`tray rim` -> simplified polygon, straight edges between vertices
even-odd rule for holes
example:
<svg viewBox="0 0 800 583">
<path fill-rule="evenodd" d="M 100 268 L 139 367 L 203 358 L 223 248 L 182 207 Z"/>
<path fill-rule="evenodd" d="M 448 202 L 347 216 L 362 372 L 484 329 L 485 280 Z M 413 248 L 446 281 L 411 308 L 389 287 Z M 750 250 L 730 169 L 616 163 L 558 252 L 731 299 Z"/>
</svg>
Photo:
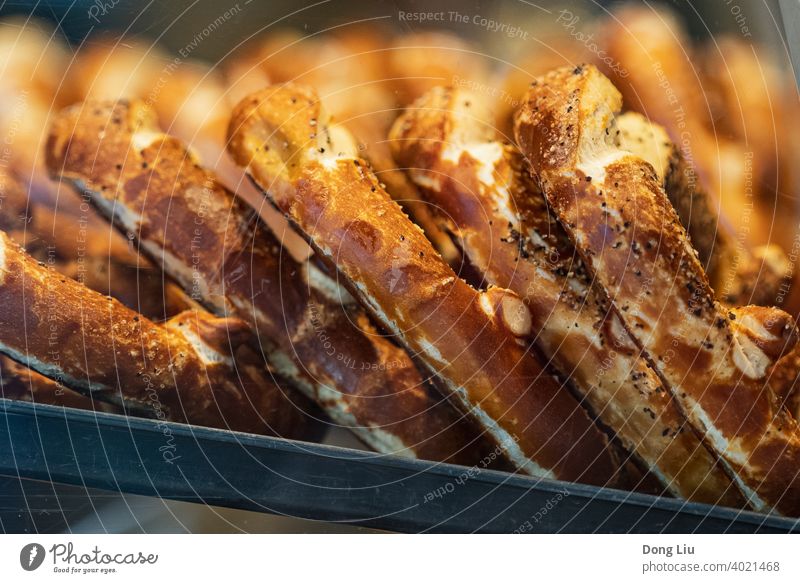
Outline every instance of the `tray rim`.
<svg viewBox="0 0 800 583">
<path fill-rule="evenodd" d="M 314 443 L 135 417 L 98 411 L 90 411 L 0 398 L 0 412 L 4 418 L 10 415 L 30 416 L 44 421 L 48 419 L 93 426 L 126 430 L 132 433 L 161 434 L 166 425 L 174 435 L 199 441 L 278 451 L 288 454 L 361 462 L 378 468 L 399 470 L 411 475 L 430 472 L 442 478 L 453 479 L 463 476 L 466 467 L 439 462 L 431 462 L 325 444 Z M 520 491 L 535 490 L 552 494 L 566 491 L 571 495 L 634 507 L 660 510 L 704 518 L 712 518 L 739 523 L 788 531 L 800 531 L 800 519 L 796 519 L 627 491 L 545 479 L 487 469 L 482 470 L 469 480 L 495 487 L 512 488 Z M 0 473 L 19 476 L 24 479 L 42 479 L 42 474 L 30 472 L 22 473 L 9 466 L 8 454 L 13 452 L 0 453 Z M 53 480 L 53 482 L 82 485 L 81 476 L 74 476 L 74 481 Z M 347 490 L 359 490 L 358 485 Z M 195 503 L 208 503 L 198 499 Z"/>
</svg>

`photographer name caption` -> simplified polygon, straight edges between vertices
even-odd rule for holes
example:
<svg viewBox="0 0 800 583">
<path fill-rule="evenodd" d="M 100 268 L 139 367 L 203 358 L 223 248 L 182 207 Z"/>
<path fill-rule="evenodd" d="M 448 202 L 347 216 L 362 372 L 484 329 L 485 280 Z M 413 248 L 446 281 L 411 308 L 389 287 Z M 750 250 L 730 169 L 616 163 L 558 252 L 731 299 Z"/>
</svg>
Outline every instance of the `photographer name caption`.
<svg viewBox="0 0 800 583">
<path fill-rule="evenodd" d="M 358 537 L 358 572 L 345 567 L 353 556 L 354 534 L 304 538 L 301 545 L 293 535 L 253 535 L 247 536 L 207 535 L 192 537 L 177 535 L 71 535 L 10 535 L 0 538 L 0 581 L 81 579 L 89 578 L 140 583 L 144 580 L 183 580 L 195 574 L 206 580 L 245 580 L 269 567 L 269 581 L 297 581 L 298 565 L 302 565 L 302 581 L 319 580 L 326 583 L 375 581 L 374 573 L 381 572 L 381 583 L 406 583 L 415 577 L 480 580 L 499 580 L 519 578 L 521 566 L 519 561 L 482 560 L 502 550 L 503 555 L 525 557 L 528 565 L 535 565 L 537 579 L 569 580 L 596 579 L 598 574 L 613 574 L 615 583 L 646 580 L 741 580 L 799 581 L 800 573 L 797 567 L 797 539 L 784 535 L 575 535 L 506 535 L 468 536 L 455 535 Z M 458 561 L 442 561 L 443 556 L 464 557 Z M 398 557 L 414 557 L 413 561 L 398 560 Z"/>
<path fill-rule="evenodd" d="M 717 537 L 711 542 L 698 542 L 699 537 L 689 537 L 688 541 L 675 544 L 667 544 L 656 542 L 638 544 L 638 552 L 641 558 L 641 574 L 695 574 L 699 576 L 717 574 L 727 575 L 746 574 L 762 575 L 787 573 L 787 552 L 780 552 L 772 543 L 773 537 L 756 539 L 765 544 L 752 544 L 740 549 L 738 544 L 731 545 L 732 537 Z"/>
</svg>

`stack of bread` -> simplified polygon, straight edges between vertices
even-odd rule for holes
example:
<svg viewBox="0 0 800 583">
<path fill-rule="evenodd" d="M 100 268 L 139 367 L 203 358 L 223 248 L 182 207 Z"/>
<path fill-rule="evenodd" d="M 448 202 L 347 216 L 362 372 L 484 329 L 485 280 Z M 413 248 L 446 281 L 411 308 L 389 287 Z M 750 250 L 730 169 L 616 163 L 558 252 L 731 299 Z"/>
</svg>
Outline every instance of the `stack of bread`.
<svg viewBox="0 0 800 583">
<path fill-rule="evenodd" d="M 23 99 L 26 123 L 3 170 L 0 252 L 0 346 L 4 396 L 141 415 L 249 432 L 303 439 L 316 418 L 348 428 L 376 452 L 471 465 L 498 459 L 500 467 L 537 477 L 662 493 L 694 501 L 800 516 L 799 337 L 792 313 L 794 267 L 782 193 L 792 182 L 791 145 L 773 121 L 791 113 L 771 70 L 762 73 L 763 86 L 739 99 L 742 81 L 762 66 L 752 52 L 728 39 L 728 75 L 711 56 L 703 60 L 700 77 L 686 74 L 680 25 L 670 15 L 622 7 L 612 20 L 596 22 L 608 58 L 597 60 L 574 47 L 563 52 L 566 64 L 526 56 L 530 72 L 502 76 L 463 41 L 444 33 L 399 35 L 360 26 L 307 40 L 291 32 L 273 33 L 215 67 L 171 60 L 149 46 L 104 40 L 77 54 L 59 85 L 20 55 L 20 39 L 0 39 L 15 77 L 3 92 L 5 100 Z M 64 60 L 45 32 L 24 37 L 25 50 Z M 713 113 L 698 102 L 698 91 L 710 95 Z"/>
</svg>

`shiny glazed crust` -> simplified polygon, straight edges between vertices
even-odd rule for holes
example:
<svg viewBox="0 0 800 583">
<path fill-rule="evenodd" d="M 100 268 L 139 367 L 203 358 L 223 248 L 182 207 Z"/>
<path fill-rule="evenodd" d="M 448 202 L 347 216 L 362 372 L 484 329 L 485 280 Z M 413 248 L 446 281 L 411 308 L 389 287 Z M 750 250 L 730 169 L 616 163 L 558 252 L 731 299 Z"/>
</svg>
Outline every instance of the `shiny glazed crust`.
<svg viewBox="0 0 800 583">
<path fill-rule="evenodd" d="M 797 331 L 791 316 L 777 309 L 749 307 L 733 313 L 720 305 L 652 166 L 613 144 L 613 121 L 621 106 L 621 96 L 611 83 L 591 65 L 557 70 L 534 81 L 515 120 L 516 137 L 552 208 L 589 269 L 612 302 L 613 306 L 696 430 L 723 461 L 733 479 L 757 510 L 800 515 L 800 431 L 793 417 L 780 404 L 769 384 L 769 372 L 776 361 L 797 343 Z"/>
<path fill-rule="evenodd" d="M 635 112 L 629 112 L 619 116 L 616 120 L 620 148 L 630 152 L 650 163 L 663 183 L 667 195 L 689 235 L 707 274 L 711 285 L 720 301 L 730 305 L 752 304 L 768 306 L 774 304 L 781 286 L 789 282 L 792 276 L 786 255 L 778 245 L 763 245 L 751 249 L 738 241 L 721 219 L 716 204 L 680 151 L 669 138 L 665 129 Z"/>
<path fill-rule="evenodd" d="M 426 382 L 407 353 L 384 338 L 350 296 L 313 261 L 296 262 L 284 249 L 265 224 L 196 160 L 181 141 L 160 132 L 152 111 L 139 101 L 112 103 L 87 103 L 67 109 L 54 122 L 47 145 L 47 161 L 50 172 L 74 183 L 119 228 L 135 235 L 142 250 L 193 297 L 216 314 L 235 314 L 251 325 L 270 362 L 285 377 L 326 410 L 335 422 L 352 429 L 365 443 L 380 452 L 470 464 L 478 462 L 486 452 L 486 445 L 472 426 Z"/>
<path fill-rule="evenodd" d="M 339 154 L 329 135 L 327 119 L 313 90 L 288 84 L 270 87 L 244 99 L 234 110 L 229 130 L 229 150 L 271 200 L 307 238 L 320 257 L 338 271 L 356 297 L 443 382 L 448 392 L 464 406 L 505 450 L 512 462 L 521 470 L 537 476 L 604 484 L 614 479 L 618 467 L 605 438 L 569 392 L 559 385 L 528 352 L 525 340 L 530 332 L 530 314 L 517 294 L 498 287 L 479 293 L 454 274 L 416 225 L 409 220 L 382 187 L 363 160 Z"/>
<path fill-rule="evenodd" d="M 132 409 L 137 414 L 213 427 L 289 437 L 302 435 L 303 417 L 257 360 L 246 342 L 249 336 L 240 320 L 215 318 L 203 312 L 184 312 L 163 325 L 157 325 L 111 298 L 99 294 L 35 261 L 4 234 L 0 232 L 0 351 L 41 374 L 82 394 Z"/>
<path fill-rule="evenodd" d="M 674 495 L 693 500 L 741 507 L 745 502 L 720 466 L 687 424 L 656 374 L 649 368 L 615 312 L 610 312 L 602 290 L 596 290 L 562 227 L 551 218 L 540 189 L 529 177 L 518 151 L 495 140 L 490 113 L 477 95 L 462 89 L 435 88 L 420 99 L 397 120 L 389 137 L 396 159 L 441 216 L 442 221 L 489 284 L 510 288 L 524 299 L 532 314 L 534 343 L 564 377 L 568 378 L 597 415 L 662 483 Z"/>
</svg>

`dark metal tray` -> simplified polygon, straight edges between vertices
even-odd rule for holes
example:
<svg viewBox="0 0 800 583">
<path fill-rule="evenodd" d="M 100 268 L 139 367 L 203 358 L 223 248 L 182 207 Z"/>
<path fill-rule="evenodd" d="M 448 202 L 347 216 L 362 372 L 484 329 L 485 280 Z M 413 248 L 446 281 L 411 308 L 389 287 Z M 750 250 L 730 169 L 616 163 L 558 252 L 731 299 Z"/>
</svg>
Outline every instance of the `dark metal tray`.
<svg viewBox="0 0 800 583">
<path fill-rule="evenodd" d="M 639 533 L 732 532 L 800 532 L 800 521 L 614 490 L 508 474 L 373 454 L 349 449 L 85 411 L 0 399 L 0 476 L 180 500 L 332 522 L 342 522 L 401 532 L 635 532 Z M 165 462 L 164 451 L 172 451 L 174 460 Z"/>
</svg>

